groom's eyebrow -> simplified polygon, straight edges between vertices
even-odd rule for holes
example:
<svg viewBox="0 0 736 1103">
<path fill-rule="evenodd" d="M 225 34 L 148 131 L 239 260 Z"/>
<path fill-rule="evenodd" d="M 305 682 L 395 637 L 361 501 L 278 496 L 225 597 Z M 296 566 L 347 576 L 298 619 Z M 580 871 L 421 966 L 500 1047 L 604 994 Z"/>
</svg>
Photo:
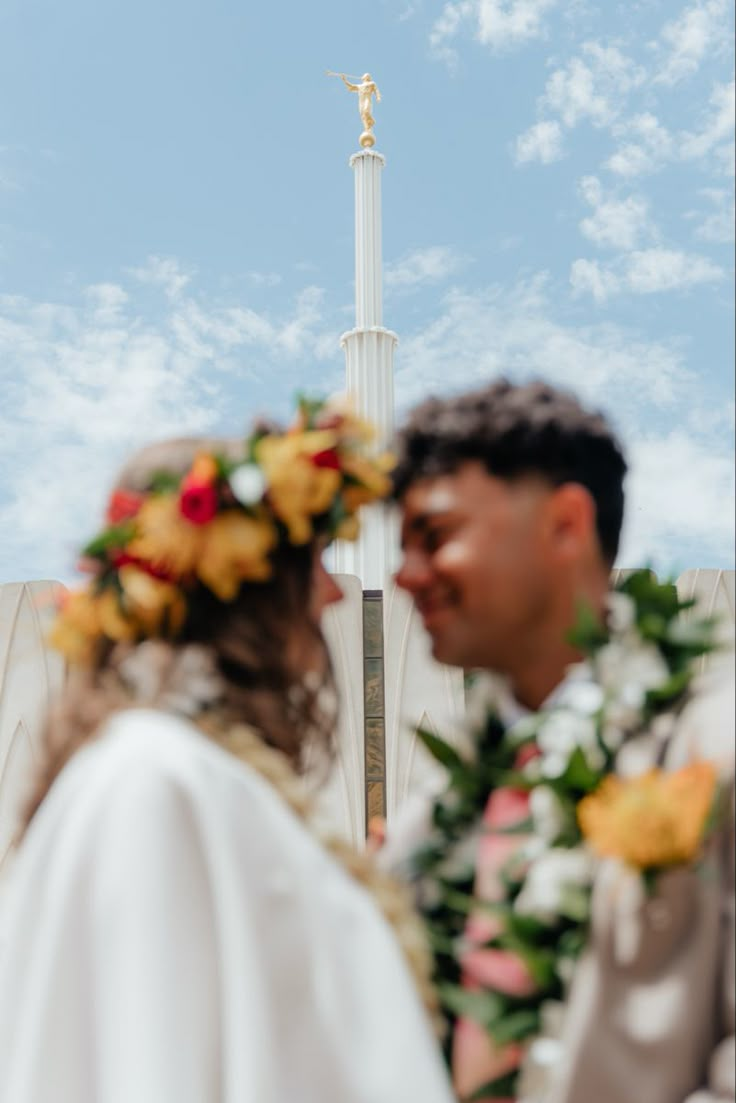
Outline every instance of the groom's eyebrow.
<svg viewBox="0 0 736 1103">
<path fill-rule="evenodd" d="M 408 535 L 424 535 L 430 527 L 431 522 L 441 517 L 446 517 L 452 513 L 452 508 L 450 504 L 439 503 L 424 507 L 421 512 L 417 513 L 403 523 L 401 527 L 401 546 L 405 546 L 405 540 Z"/>
</svg>

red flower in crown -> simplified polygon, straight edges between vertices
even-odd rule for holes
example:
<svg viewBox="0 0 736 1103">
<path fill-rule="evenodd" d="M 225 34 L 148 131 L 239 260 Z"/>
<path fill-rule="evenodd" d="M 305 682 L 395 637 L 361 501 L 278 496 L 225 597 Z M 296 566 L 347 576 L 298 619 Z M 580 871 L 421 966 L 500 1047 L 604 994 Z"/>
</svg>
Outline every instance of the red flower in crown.
<svg viewBox="0 0 736 1103">
<path fill-rule="evenodd" d="M 121 489 L 114 491 L 109 500 L 106 513 L 106 522 L 111 525 L 117 525 L 136 516 L 145 499 L 144 495 L 134 492 Z"/>
<path fill-rule="evenodd" d="M 111 561 L 116 570 L 120 570 L 123 567 L 131 565 L 136 567 L 151 577 L 160 581 L 173 582 L 177 580 L 171 573 L 127 552 L 117 552 L 112 556 Z"/>
<path fill-rule="evenodd" d="M 315 466 L 319 468 L 324 468 L 336 470 L 340 470 L 340 460 L 336 449 L 330 449 L 315 453 L 312 457 L 312 461 Z"/>
<path fill-rule="evenodd" d="M 190 477 L 186 477 L 182 483 L 180 493 L 179 506 L 181 514 L 193 524 L 202 525 L 210 522 L 217 512 L 218 500 L 217 490 L 211 483 L 196 481 Z"/>
</svg>

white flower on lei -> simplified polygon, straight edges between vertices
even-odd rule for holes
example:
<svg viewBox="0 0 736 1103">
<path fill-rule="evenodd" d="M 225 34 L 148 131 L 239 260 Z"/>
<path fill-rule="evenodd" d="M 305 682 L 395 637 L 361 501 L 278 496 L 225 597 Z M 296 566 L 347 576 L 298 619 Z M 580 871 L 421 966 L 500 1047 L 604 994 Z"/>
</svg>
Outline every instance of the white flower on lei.
<svg viewBox="0 0 736 1103">
<path fill-rule="evenodd" d="M 639 721 L 647 692 L 661 688 L 669 679 L 670 675 L 667 664 L 655 644 L 642 640 L 635 634 L 618 639 L 614 639 L 599 650 L 595 658 L 595 667 L 598 680 L 606 694 L 608 702 L 606 710 L 608 725 L 612 731 L 629 729 Z"/>
<path fill-rule="evenodd" d="M 559 918 L 565 889 L 589 886 L 592 882 L 594 863 L 592 857 L 584 847 L 560 848 L 553 847 L 542 853 L 529 867 L 524 884 L 514 902 L 514 909 L 518 914 L 532 917 L 543 923 L 552 924 Z"/>
<path fill-rule="evenodd" d="M 240 465 L 231 472 L 228 480 L 233 494 L 242 505 L 249 506 L 258 503 L 262 498 L 266 488 L 266 480 L 260 466 L 249 463 Z"/>
<path fill-rule="evenodd" d="M 630 595 L 618 591 L 614 591 L 608 594 L 606 603 L 607 607 L 607 623 L 611 631 L 615 633 L 624 633 L 633 628 L 636 620 L 636 603 Z"/>
<path fill-rule="evenodd" d="M 473 675 L 472 681 L 467 693 L 465 716 L 465 725 L 469 731 L 476 732 L 484 727 L 488 719 L 489 714 L 496 712 L 500 701 L 505 693 L 505 682 L 500 676 L 484 671 Z"/>
<path fill-rule="evenodd" d="M 452 881 L 464 876 L 472 875 L 476 865 L 478 850 L 483 832 L 482 824 L 478 823 L 474 830 L 465 835 L 449 849 L 437 868 L 437 875 L 445 879 Z"/>
<path fill-rule="evenodd" d="M 591 769 L 601 769 L 605 764 L 605 756 L 598 740 L 596 722 L 592 716 L 576 712 L 569 708 L 559 708 L 550 712 L 539 727 L 537 735 L 537 742 L 542 755 L 541 771 L 543 776 L 555 778 L 563 774 L 575 750 L 579 747 Z"/>
<path fill-rule="evenodd" d="M 546 785 L 538 785 L 532 789 L 530 796 L 530 810 L 535 834 L 542 838 L 548 844 L 554 843 L 567 826 L 568 819 L 561 801 L 553 789 Z"/>
<path fill-rule="evenodd" d="M 554 704 L 558 706 L 562 706 L 588 716 L 593 716 L 599 712 L 605 700 L 605 696 L 601 687 L 594 680 L 593 671 L 589 663 L 583 662 L 568 668 L 566 679 L 553 696 Z"/>
<path fill-rule="evenodd" d="M 485 672 L 480 672 L 475 675 L 467 693 L 464 721 L 458 734 L 455 748 L 464 761 L 471 763 L 477 760 L 477 744 L 478 736 L 485 728 L 490 716 L 498 713 L 500 700 L 508 693 L 505 681 L 501 676 Z"/>
</svg>

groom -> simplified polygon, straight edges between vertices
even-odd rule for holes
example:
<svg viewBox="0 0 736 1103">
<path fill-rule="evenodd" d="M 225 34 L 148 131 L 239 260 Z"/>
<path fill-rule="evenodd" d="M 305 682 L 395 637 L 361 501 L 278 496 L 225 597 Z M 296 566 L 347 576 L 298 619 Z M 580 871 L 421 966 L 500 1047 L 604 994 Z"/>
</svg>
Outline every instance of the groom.
<svg viewBox="0 0 736 1103">
<path fill-rule="evenodd" d="M 518 385 L 501 380 L 482 390 L 447 399 L 431 399 L 413 411 L 400 435 L 394 493 L 402 512 L 402 560 L 396 582 L 410 594 L 429 634 L 435 659 L 468 670 L 485 670 L 501 676 L 507 692 L 499 711 L 508 724 L 543 705 L 565 680 L 567 668 L 580 657 L 567 639 L 582 600 L 602 616 L 623 519 L 626 464 L 620 445 L 602 415 L 585 409 L 573 396 L 540 382 Z M 733 1046 L 734 1005 L 733 946 L 733 862 L 726 857 L 714 884 L 682 877 L 659 911 L 645 905 L 626 917 L 626 939 L 605 902 L 593 919 L 589 948 L 578 963 L 569 1000 L 560 1079 L 544 1103 L 714 1103 L 734 1099 Z M 644 751 L 641 769 L 661 763 L 673 767 L 692 758 L 713 757 L 728 781 L 733 777 L 733 699 L 726 685 L 702 691 L 659 758 L 654 744 Z M 386 852 L 396 861 L 402 849 L 401 823 L 392 841 L 390 833 Z M 460 1075 L 461 1094 L 471 1093 L 474 1085 Z"/>
</svg>

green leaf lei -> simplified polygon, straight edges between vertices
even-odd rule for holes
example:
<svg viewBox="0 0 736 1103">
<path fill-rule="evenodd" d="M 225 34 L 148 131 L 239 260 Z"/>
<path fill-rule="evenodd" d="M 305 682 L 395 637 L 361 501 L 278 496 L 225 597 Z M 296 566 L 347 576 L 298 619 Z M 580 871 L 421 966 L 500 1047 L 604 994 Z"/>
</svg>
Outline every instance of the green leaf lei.
<svg viewBox="0 0 736 1103">
<path fill-rule="evenodd" d="M 697 659 L 715 649 L 714 620 L 681 615 L 695 603 L 679 599 L 674 583 L 659 583 L 648 570 L 628 575 L 610 596 L 609 615 L 604 626 L 589 608 L 582 608 L 570 639 L 586 658 L 551 706 L 505 729 L 491 699 L 485 703 L 467 748 L 459 751 L 426 729 L 418 733 L 426 748 L 447 772 L 447 785 L 433 805 L 430 837 L 411 859 L 410 870 L 435 956 L 435 980 L 446 1025 L 445 1054 L 449 1065 L 455 1023 L 461 1015 L 480 1023 L 498 1046 L 513 1042 L 528 1043 L 544 1030 L 545 1009 L 564 999 L 574 963 L 586 943 L 594 866 L 579 827 L 575 808 L 614 768 L 615 757 L 623 742 L 647 731 L 655 720 L 665 728 L 687 702 Z M 547 807 L 547 823 L 541 839 L 536 815 L 507 830 L 534 838 L 546 855 L 576 862 L 583 873 L 561 882 L 553 909 L 530 905 L 529 858 L 513 857 L 502 870 L 503 898 L 490 904 L 474 896 L 475 858 L 489 795 L 500 787 L 530 793 L 530 808 Z M 500 932 L 483 946 L 517 954 L 537 986 L 531 995 L 518 997 L 480 986 L 470 990 L 461 986 L 461 957 L 467 917 L 486 911 L 500 920 Z M 464 1101 L 517 1096 L 521 1070 L 515 1070 L 480 1088 Z"/>
</svg>

